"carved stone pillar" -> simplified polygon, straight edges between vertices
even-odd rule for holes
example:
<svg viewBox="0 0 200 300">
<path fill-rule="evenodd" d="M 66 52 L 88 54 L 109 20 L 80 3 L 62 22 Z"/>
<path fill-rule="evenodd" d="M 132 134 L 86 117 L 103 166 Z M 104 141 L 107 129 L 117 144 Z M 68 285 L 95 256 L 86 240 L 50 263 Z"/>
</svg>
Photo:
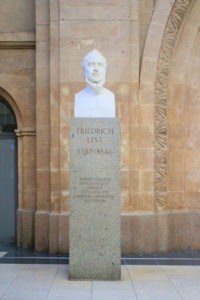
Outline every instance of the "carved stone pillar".
<svg viewBox="0 0 200 300">
<path fill-rule="evenodd" d="M 36 204 L 36 191 L 35 168 L 36 163 L 35 158 L 35 140 L 36 132 L 34 128 L 22 128 L 15 131 L 18 138 L 18 198 L 17 221 L 17 245 L 20 247 L 33 247 L 34 243 L 34 215 Z"/>
</svg>

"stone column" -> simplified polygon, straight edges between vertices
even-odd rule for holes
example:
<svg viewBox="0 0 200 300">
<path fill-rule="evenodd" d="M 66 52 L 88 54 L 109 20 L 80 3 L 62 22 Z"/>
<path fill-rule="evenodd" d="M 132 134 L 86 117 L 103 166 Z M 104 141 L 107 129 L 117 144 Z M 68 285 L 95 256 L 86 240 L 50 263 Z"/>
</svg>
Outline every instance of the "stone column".
<svg viewBox="0 0 200 300">
<path fill-rule="evenodd" d="M 17 221 L 17 245 L 21 247 L 32 247 L 34 243 L 34 216 L 36 204 L 36 192 L 35 171 L 35 167 L 36 163 L 35 158 L 35 138 L 36 132 L 34 128 L 23 128 L 16 130 L 16 134 L 18 138 L 18 198 Z"/>
<path fill-rule="evenodd" d="M 121 254 L 120 231 L 120 207 L 121 203 L 120 166 L 120 123 L 119 119 L 111 118 L 73 118 L 70 122 L 70 279 L 111 280 L 115 280 L 120 279 L 120 270 L 121 266 L 120 261 Z"/>
<path fill-rule="evenodd" d="M 49 221 L 50 199 L 50 148 L 49 150 L 50 142 L 50 113 L 49 100 L 50 96 L 49 67 L 50 56 L 49 43 L 49 0 L 39 1 L 41 0 L 36 0 L 36 45 L 37 43 L 36 52 L 36 128 L 37 132 L 36 145 L 36 152 L 37 162 L 36 166 L 37 188 L 37 211 L 35 215 L 35 248 L 39 251 L 47 251 L 49 247 Z"/>
</svg>

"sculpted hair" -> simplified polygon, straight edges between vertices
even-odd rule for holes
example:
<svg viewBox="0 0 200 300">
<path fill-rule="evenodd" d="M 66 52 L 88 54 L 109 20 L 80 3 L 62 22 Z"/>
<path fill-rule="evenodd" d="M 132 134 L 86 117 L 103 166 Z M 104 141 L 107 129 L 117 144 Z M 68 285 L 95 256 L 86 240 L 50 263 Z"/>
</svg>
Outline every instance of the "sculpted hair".
<svg viewBox="0 0 200 300">
<path fill-rule="evenodd" d="M 106 59 L 102 54 L 101 52 L 96 49 L 95 49 L 90 52 L 83 58 L 82 62 L 81 66 L 82 64 L 83 76 L 85 73 L 85 69 L 88 62 L 89 60 L 90 62 L 92 58 L 93 59 L 97 57 L 101 57 L 102 61 L 104 62 L 105 68 L 107 67 L 107 63 Z"/>
</svg>

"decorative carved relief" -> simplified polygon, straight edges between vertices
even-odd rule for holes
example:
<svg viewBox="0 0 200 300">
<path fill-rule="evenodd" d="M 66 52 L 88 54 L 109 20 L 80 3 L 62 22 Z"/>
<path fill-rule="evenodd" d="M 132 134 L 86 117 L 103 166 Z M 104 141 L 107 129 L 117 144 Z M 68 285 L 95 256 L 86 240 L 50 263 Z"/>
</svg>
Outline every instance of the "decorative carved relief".
<svg viewBox="0 0 200 300">
<path fill-rule="evenodd" d="M 168 145 L 167 126 L 167 98 L 168 80 L 171 60 L 174 46 L 178 31 L 183 20 L 186 12 L 192 0 L 177 0 L 174 4 L 163 36 L 158 64 L 157 69 L 157 74 L 155 90 L 155 184 L 156 206 L 157 209 L 163 209 L 167 204 L 167 193 L 168 189 L 167 170 L 167 149 Z"/>
</svg>

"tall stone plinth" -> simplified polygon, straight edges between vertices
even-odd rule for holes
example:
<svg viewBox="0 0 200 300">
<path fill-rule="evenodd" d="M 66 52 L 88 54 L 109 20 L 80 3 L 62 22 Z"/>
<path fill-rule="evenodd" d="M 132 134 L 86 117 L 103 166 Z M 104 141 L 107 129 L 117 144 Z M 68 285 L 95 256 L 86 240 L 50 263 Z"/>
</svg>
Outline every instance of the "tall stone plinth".
<svg viewBox="0 0 200 300">
<path fill-rule="evenodd" d="M 72 118 L 70 121 L 70 258 L 69 262 L 70 272 L 70 279 L 79 280 L 119 280 L 121 275 L 121 270 L 120 259 L 121 255 L 120 234 L 120 204 L 121 200 L 120 177 L 120 120 L 115 118 Z"/>
</svg>

